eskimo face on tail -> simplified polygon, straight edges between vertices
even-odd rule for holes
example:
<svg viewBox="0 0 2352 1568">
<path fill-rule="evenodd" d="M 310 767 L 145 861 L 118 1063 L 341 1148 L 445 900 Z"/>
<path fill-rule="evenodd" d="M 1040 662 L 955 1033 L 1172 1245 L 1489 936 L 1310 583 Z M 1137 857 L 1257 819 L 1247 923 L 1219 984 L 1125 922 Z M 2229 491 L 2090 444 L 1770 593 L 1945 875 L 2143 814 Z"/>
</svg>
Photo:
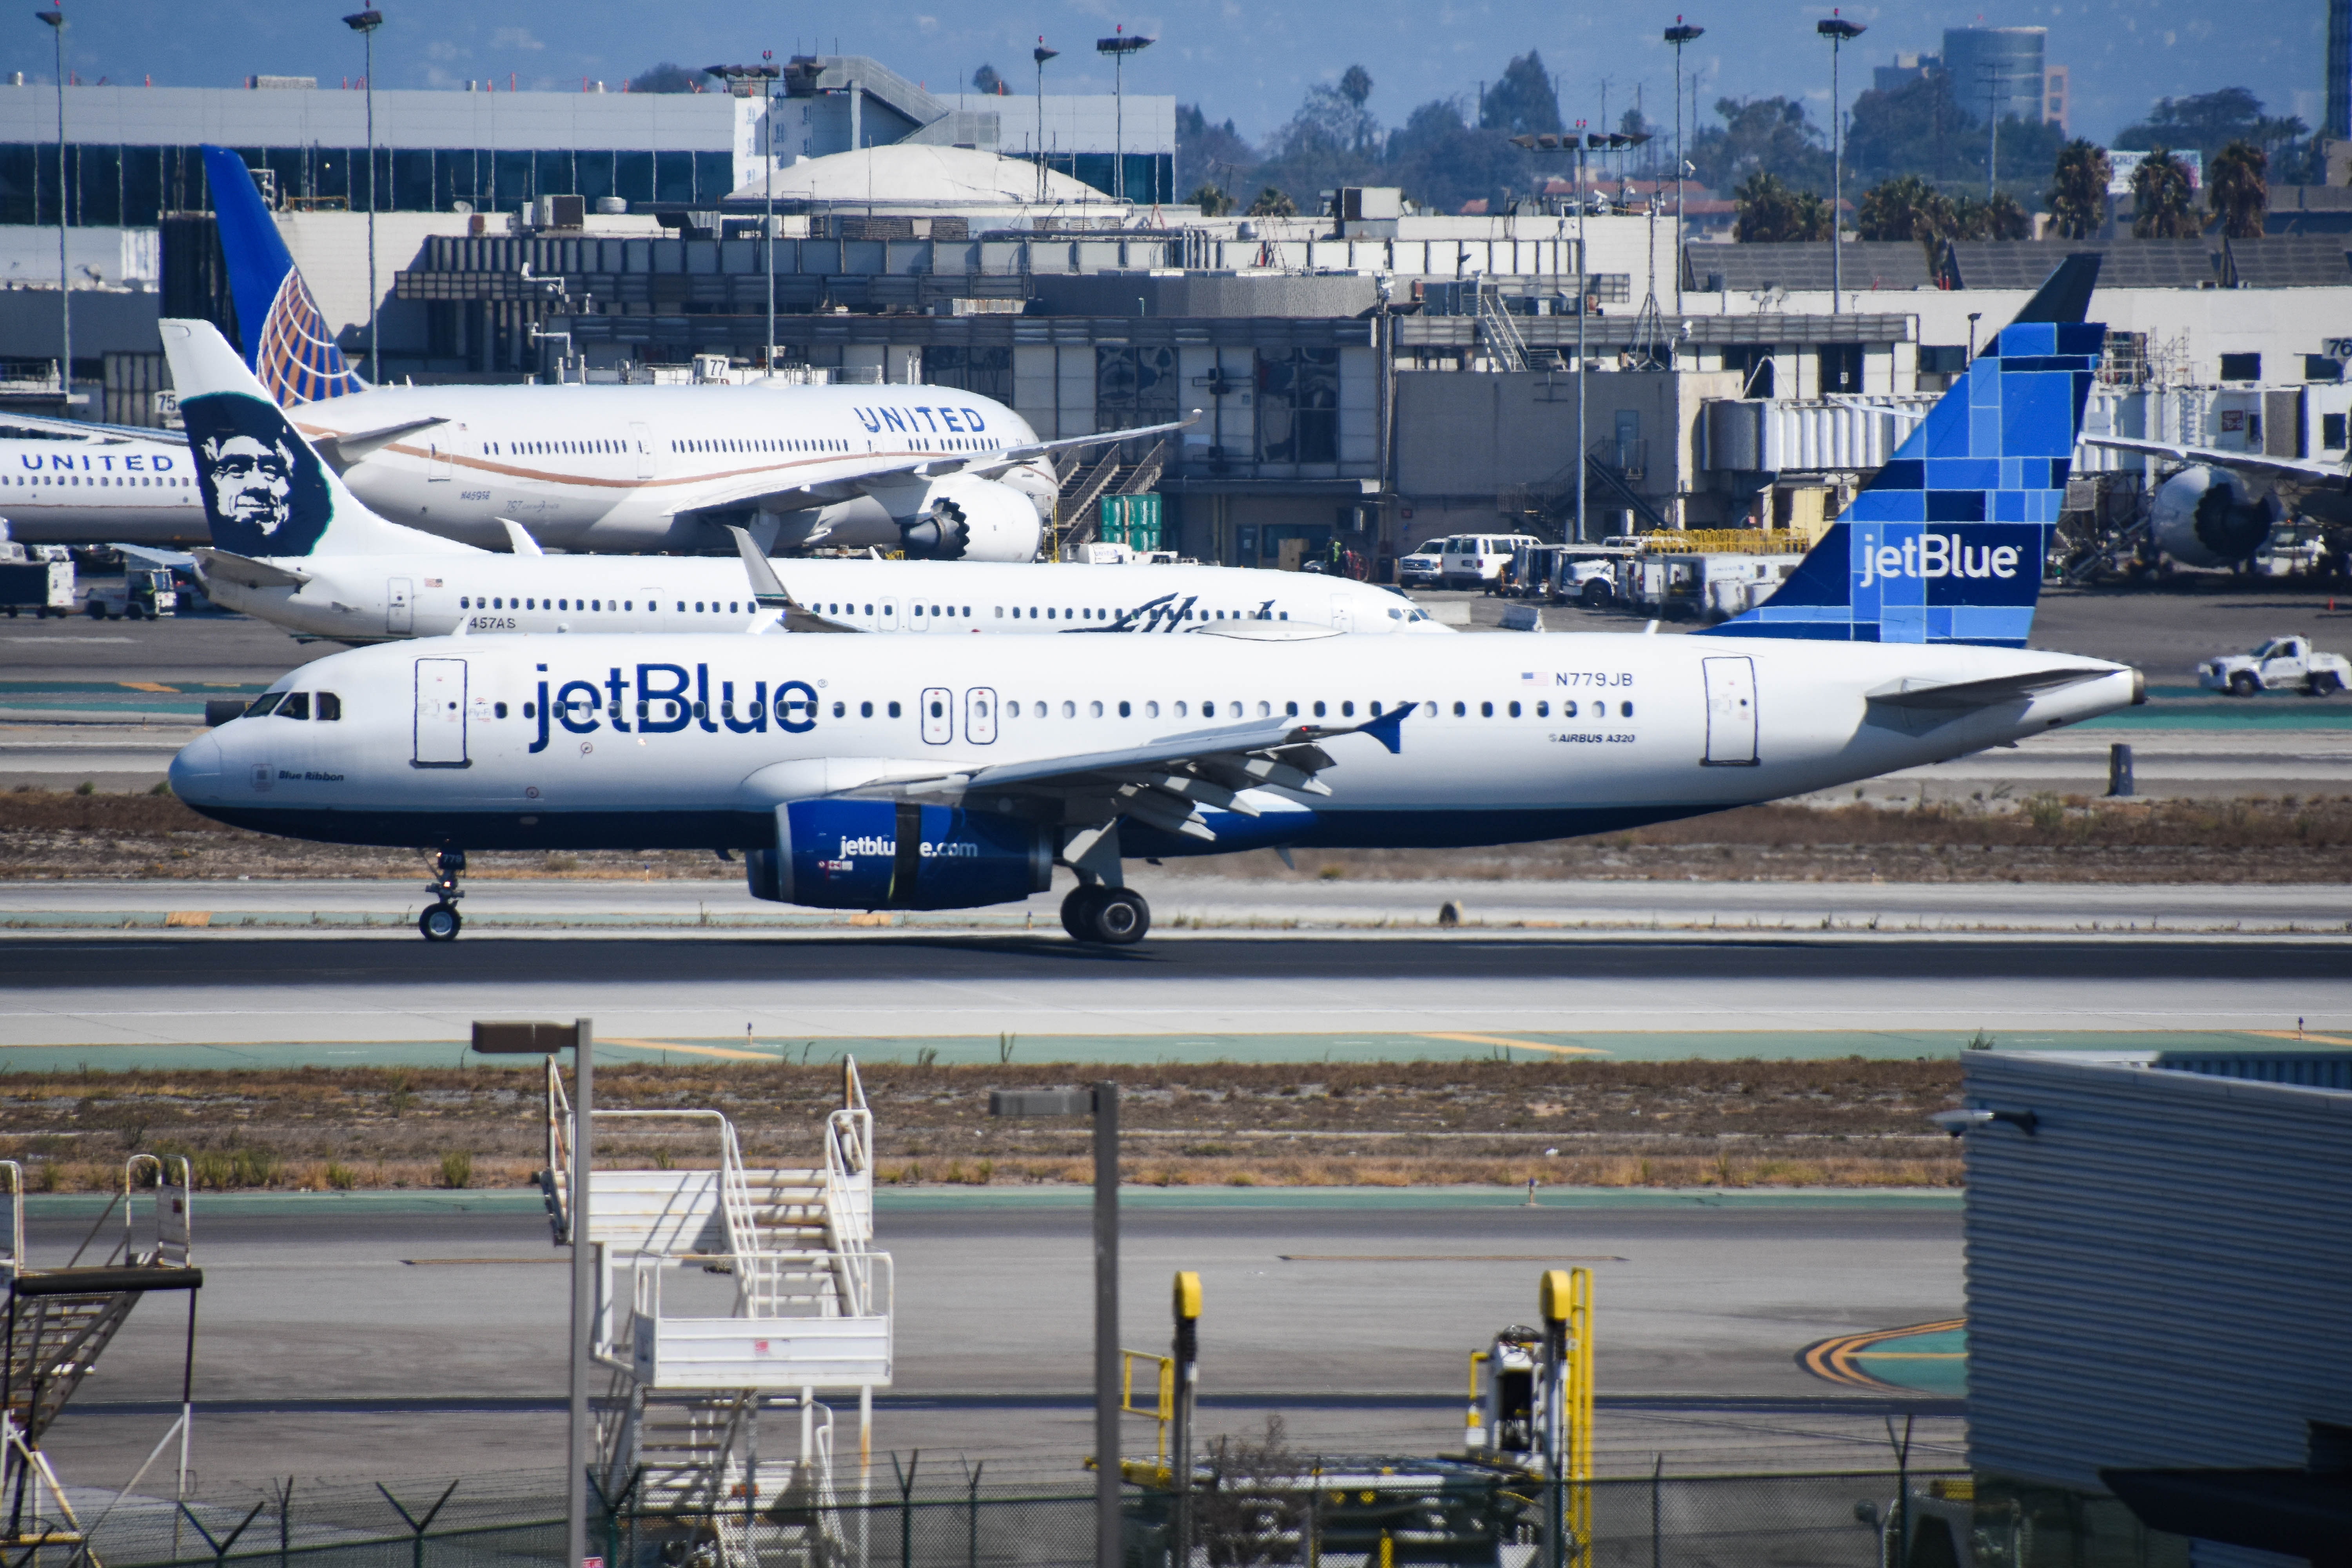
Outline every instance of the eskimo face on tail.
<svg viewBox="0 0 2352 1568">
<path fill-rule="evenodd" d="M 215 545 L 241 554 L 263 557 L 303 556 L 314 551 L 332 518 L 332 499 L 317 458 L 291 430 L 277 408 L 258 399 L 236 394 L 215 394 L 188 400 L 182 407 Z"/>
<path fill-rule="evenodd" d="M 1868 642 L 2021 646 L 2026 642 L 2105 328 L 2080 321 L 2095 278 L 2096 257 L 2070 258 L 2015 321 L 2000 331 L 1905 441 L 1767 603 L 1710 631 L 1717 634 Z"/>
</svg>

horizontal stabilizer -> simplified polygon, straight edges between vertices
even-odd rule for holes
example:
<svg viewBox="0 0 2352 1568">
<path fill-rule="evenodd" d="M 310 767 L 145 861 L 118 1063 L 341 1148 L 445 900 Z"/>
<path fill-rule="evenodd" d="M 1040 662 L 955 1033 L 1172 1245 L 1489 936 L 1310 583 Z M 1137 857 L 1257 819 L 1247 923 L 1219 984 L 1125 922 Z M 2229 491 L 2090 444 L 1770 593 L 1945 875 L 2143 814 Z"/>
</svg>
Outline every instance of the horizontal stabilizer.
<svg viewBox="0 0 2352 1568">
<path fill-rule="evenodd" d="M 362 431 L 316 433 L 310 436 L 314 448 L 340 475 L 404 436 L 448 423 L 445 416 L 421 416 Z"/>
<path fill-rule="evenodd" d="M 310 574 L 288 568 L 279 563 L 257 560 L 224 550 L 202 547 L 193 551 L 202 574 L 250 588 L 299 587 L 312 580 Z"/>
<path fill-rule="evenodd" d="M 2044 692 L 2103 678 L 2116 672 L 2108 668 L 2076 668 L 2040 670 L 1968 681 L 1938 682 L 1929 678 L 1908 677 L 1867 694 L 1869 702 L 1907 709 L 1952 711 L 1975 710 L 2028 699 Z"/>
</svg>

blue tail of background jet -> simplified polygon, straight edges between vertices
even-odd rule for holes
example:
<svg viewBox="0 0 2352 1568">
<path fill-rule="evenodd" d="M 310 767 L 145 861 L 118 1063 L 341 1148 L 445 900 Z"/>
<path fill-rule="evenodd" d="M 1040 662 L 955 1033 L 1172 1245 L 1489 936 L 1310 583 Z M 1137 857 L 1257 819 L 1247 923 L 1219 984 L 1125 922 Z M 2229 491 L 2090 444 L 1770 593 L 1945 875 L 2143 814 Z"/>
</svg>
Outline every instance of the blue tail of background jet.
<svg viewBox="0 0 2352 1568">
<path fill-rule="evenodd" d="M 2084 322 L 2100 258 L 2087 254 L 2066 259 L 2012 322 L 1996 336 L 1765 605 L 1708 630 L 1713 635 L 1870 642 L 2022 646 L 2028 637 L 2105 328 Z"/>
<path fill-rule="evenodd" d="M 207 145 L 202 149 L 246 362 L 279 405 L 288 407 L 366 390 L 366 384 L 352 372 L 334 342 L 326 321 L 294 263 L 243 159 L 232 151 Z"/>
</svg>

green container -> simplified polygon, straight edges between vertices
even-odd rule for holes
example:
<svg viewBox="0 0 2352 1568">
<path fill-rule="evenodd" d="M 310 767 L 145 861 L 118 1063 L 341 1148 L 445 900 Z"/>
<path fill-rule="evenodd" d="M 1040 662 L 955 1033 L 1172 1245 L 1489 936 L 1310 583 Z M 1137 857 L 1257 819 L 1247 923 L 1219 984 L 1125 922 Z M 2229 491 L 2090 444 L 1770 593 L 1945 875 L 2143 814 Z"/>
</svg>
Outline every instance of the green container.
<svg viewBox="0 0 2352 1568">
<path fill-rule="evenodd" d="M 1150 552 L 1162 549 L 1160 497 L 1156 493 L 1104 497 L 1101 500 L 1101 539 L 1108 542 L 1122 543 L 1138 552 Z"/>
</svg>

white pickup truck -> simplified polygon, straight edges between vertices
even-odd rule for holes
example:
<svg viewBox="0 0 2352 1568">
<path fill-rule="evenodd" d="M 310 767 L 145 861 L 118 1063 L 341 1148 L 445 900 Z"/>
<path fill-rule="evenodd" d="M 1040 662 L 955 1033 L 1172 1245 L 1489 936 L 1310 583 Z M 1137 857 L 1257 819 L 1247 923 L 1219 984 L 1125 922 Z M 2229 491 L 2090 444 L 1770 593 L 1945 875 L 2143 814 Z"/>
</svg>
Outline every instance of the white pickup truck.
<svg viewBox="0 0 2352 1568">
<path fill-rule="evenodd" d="M 2248 654 L 2216 656 L 2196 667 L 2200 685 L 2207 689 L 2221 690 L 2241 697 L 2252 697 L 2263 690 L 2296 689 L 2312 696 L 2326 696 L 2352 686 L 2352 664 L 2342 656 L 2315 651 L 2307 638 L 2297 637 L 2274 637 Z"/>
</svg>

